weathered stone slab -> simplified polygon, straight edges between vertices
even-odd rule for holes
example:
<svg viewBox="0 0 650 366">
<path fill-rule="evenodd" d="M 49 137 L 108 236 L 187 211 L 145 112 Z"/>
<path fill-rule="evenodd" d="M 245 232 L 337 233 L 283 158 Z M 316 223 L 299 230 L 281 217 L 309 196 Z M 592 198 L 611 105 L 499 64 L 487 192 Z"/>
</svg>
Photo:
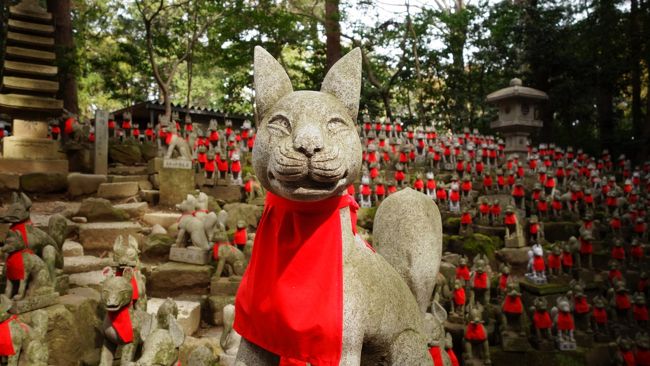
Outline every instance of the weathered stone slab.
<svg viewBox="0 0 650 366">
<path fill-rule="evenodd" d="M 127 212 L 115 206 L 113 206 L 109 200 L 101 198 L 94 198 L 90 197 L 83 200 L 77 213 L 80 216 L 86 217 L 89 222 L 124 221 L 128 220 L 130 216 Z"/>
<path fill-rule="evenodd" d="M 134 219 L 142 217 L 148 209 L 148 205 L 147 202 L 135 202 L 133 203 L 129 203 L 113 205 L 115 209 L 121 210 L 127 213 L 131 219 Z"/>
<path fill-rule="evenodd" d="M 98 289 L 105 278 L 104 274 L 100 271 L 90 271 L 92 272 L 77 273 L 69 275 L 69 282 L 71 287 L 90 287 Z"/>
<path fill-rule="evenodd" d="M 224 306 L 230 304 L 234 304 L 235 296 L 227 295 L 213 295 L 208 297 L 208 301 L 210 310 L 210 314 L 209 321 L 214 325 L 223 325 L 223 310 Z"/>
<path fill-rule="evenodd" d="M 258 222 L 261 218 L 263 211 L 263 207 L 248 204 L 244 203 L 232 203 L 224 205 L 223 209 L 228 212 L 228 217 L 227 224 L 229 228 L 234 228 L 239 220 L 243 220 L 247 226 L 252 227 L 257 227 Z"/>
<path fill-rule="evenodd" d="M 67 240 L 63 243 L 62 248 L 62 252 L 64 257 L 71 257 L 84 256 L 83 247 L 80 243 L 71 240 Z"/>
<path fill-rule="evenodd" d="M 210 280 L 215 267 L 208 265 L 200 265 L 172 262 L 167 262 L 153 269 L 150 275 L 147 279 L 148 292 L 151 296 L 160 297 L 187 295 L 197 294 L 204 295 L 209 293 Z"/>
<path fill-rule="evenodd" d="M 61 173 L 29 173 L 21 175 L 20 182 L 21 189 L 27 192 L 34 193 L 53 193 L 66 191 L 68 186 L 67 178 L 67 174 Z"/>
<path fill-rule="evenodd" d="M 193 193 L 195 190 L 194 174 L 192 169 L 188 169 L 162 168 L 160 172 L 160 204 L 168 206 L 173 206 L 183 201 L 187 195 Z"/>
<path fill-rule="evenodd" d="M 4 173 L 0 173 L 0 191 L 4 191 L 19 190 L 20 186 L 20 174 Z"/>
<path fill-rule="evenodd" d="M 115 175 L 142 175 L 147 174 L 147 166 L 143 165 L 129 166 L 119 164 L 115 166 L 109 167 L 108 174 Z"/>
<path fill-rule="evenodd" d="M 209 195 L 214 197 L 227 203 L 233 203 L 240 202 L 242 197 L 242 190 L 241 186 L 237 185 L 216 185 L 214 186 L 205 186 L 201 187 L 201 190 Z"/>
<path fill-rule="evenodd" d="M 149 160 L 147 170 L 148 174 L 154 174 L 159 173 L 162 167 L 163 163 L 163 158 L 157 157 L 156 158 Z"/>
<path fill-rule="evenodd" d="M 112 199 L 125 198 L 137 195 L 139 190 L 138 182 L 122 182 L 118 183 L 104 183 L 100 184 L 97 195 L 103 198 Z"/>
<path fill-rule="evenodd" d="M 75 197 L 88 194 L 92 194 L 96 192 L 101 184 L 107 182 L 107 177 L 104 175 L 96 174 L 92 174 L 70 173 L 67 178 L 68 180 L 68 193 L 70 196 Z"/>
<path fill-rule="evenodd" d="M 148 175 L 143 175 L 137 174 L 139 175 L 109 175 L 108 178 L 108 182 L 112 183 L 129 182 L 137 182 L 143 180 L 148 180 Z"/>
<path fill-rule="evenodd" d="M 132 222 L 101 222 L 98 223 L 79 224 L 79 239 L 84 248 L 84 252 L 94 252 L 111 251 L 115 240 L 118 235 L 133 235 L 139 242 L 142 236 L 138 233 L 142 230 L 140 224 Z"/>
<path fill-rule="evenodd" d="M 191 160 L 179 159 L 163 159 L 162 167 L 166 169 L 180 169 L 191 170 L 192 168 L 192 162 Z"/>
<path fill-rule="evenodd" d="M 47 139 L 48 133 L 48 125 L 46 122 L 36 121 L 30 121 L 17 119 L 13 121 L 13 136 L 25 138 L 43 139 Z"/>
<path fill-rule="evenodd" d="M 181 216 L 180 213 L 153 212 L 145 214 L 142 219 L 145 223 L 151 226 L 158 224 L 164 228 L 168 228 L 172 225 L 177 223 Z"/>
<path fill-rule="evenodd" d="M 94 271 L 98 271 L 112 264 L 112 260 L 109 258 L 101 258 L 93 256 L 77 256 L 73 257 L 64 257 L 64 265 L 63 272 L 69 274 L 76 273 L 80 273 Z"/>
<path fill-rule="evenodd" d="M 158 190 L 143 190 L 141 186 L 140 187 L 140 198 L 144 201 L 152 205 L 156 205 L 158 204 L 160 195 Z"/>
<path fill-rule="evenodd" d="M 210 293 L 212 295 L 222 295 L 235 296 L 238 290 L 239 286 L 241 282 L 241 277 L 237 276 L 233 276 L 229 277 L 221 277 L 217 279 L 213 279 L 211 282 Z"/>
<path fill-rule="evenodd" d="M 38 295 L 27 297 L 21 300 L 13 300 L 12 306 L 9 310 L 10 313 L 15 314 L 20 314 L 31 311 L 44 308 L 52 305 L 56 304 L 59 296 L 58 292 L 52 292 L 48 294 Z"/>
<path fill-rule="evenodd" d="M 199 301 L 194 301 L 174 300 L 179 310 L 176 320 L 183 330 L 186 336 L 192 336 L 199 328 L 201 320 L 201 306 Z M 147 303 L 147 312 L 150 314 L 155 315 L 160 307 L 166 300 L 165 298 L 148 298 Z"/>
<path fill-rule="evenodd" d="M 56 141 L 42 138 L 22 137 L 14 136 L 4 137 L 3 144 L 3 156 L 6 158 L 18 159 L 49 160 L 55 157 L 56 147 Z"/>
<path fill-rule="evenodd" d="M 9 158 L 6 156 L 0 159 L 0 172 L 7 173 L 33 173 L 38 172 L 61 173 L 68 173 L 68 161 L 63 159 L 43 160 L 21 159 Z"/>
<path fill-rule="evenodd" d="M 202 265 L 208 264 L 210 260 L 210 251 L 191 247 L 186 248 L 172 247 L 170 249 L 169 260 L 182 263 L 186 263 Z"/>
</svg>

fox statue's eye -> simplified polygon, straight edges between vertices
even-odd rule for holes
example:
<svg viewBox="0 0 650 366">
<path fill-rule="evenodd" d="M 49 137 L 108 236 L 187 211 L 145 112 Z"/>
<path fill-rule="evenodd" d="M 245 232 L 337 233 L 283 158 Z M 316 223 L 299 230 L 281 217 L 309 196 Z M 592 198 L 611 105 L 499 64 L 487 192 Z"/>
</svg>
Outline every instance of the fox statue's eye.
<svg viewBox="0 0 650 366">
<path fill-rule="evenodd" d="M 280 132 L 284 134 L 290 134 L 291 132 L 291 124 L 288 119 L 284 116 L 280 115 L 276 115 L 270 119 L 268 123 L 268 127 L 271 128 L 276 131 Z"/>
<path fill-rule="evenodd" d="M 343 119 L 339 118 L 333 118 L 328 121 L 327 126 L 328 131 L 332 132 L 330 133 L 335 133 L 339 132 L 348 128 L 347 124 Z"/>
</svg>

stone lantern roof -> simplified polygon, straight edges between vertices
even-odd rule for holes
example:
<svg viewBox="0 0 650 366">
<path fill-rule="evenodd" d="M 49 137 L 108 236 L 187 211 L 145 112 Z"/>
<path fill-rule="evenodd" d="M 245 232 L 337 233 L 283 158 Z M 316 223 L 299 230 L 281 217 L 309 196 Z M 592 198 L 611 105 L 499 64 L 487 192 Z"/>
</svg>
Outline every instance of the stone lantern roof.
<svg viewBox="0 0 650 366">
<path fill-rule="evenodd" d="M 487 102 L 493 103 L 507 99 L 515 98 L 528 99 L 548 100 L 549 99 L 548 95 L 544 92 L 533 88 L 527 87 L 522 86 L 522 81 L 518 78 L 513 78 L 510 82 L 510 86 L 499 90 L 489 94 L 486 98 Z"/>
</svg>

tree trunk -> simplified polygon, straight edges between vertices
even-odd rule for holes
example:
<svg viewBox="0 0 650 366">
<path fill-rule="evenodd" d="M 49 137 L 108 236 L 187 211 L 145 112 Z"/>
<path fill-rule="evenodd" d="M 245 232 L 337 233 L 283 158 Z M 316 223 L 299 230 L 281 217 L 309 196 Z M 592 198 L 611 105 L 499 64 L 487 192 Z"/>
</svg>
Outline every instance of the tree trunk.
<svg viewBox="0 0 650 366">
<path fill-rule="evenodd" d="M 639 140 L 643 133 L 643 119 L 641 106 L 642 102 L 641 97 L 641 56 L 642 44 L 640 24 L 638 4 L 638 0 L 631 0 L 630 23 L 630 58 L 632 93 L 632 119 L 634 135 Z"/>
<path fill-rule="evenodd" d="M 381 93 L 386 115 L 391 121 L 393 121 L 392 112 L 390 104 L 390 92 L 388 91 L 382 91 Z"/>
<path fill-rule="evenodd" d="M 168 121 L 172 122 L 171 117 L 172 112 L 171 109 L 171 98 L 168 85 L 160 85 L 161 93 L 162 93 L 163 101 L 165 108 L 165 116 L 169 117 L 168 118 Z"/>
<path fill-rule="evenodd" d="M 325 0 L 325 25 L 324 23 L 326 38 L 326 49 L 327 71 L 342 57 L 341 44 L 341 37 L 339 4 L 339 0 Z"/>
<path fill-rule="evenodd" d="M 47 8 L 52 14 L 55 25 L 55 30 L 54 35 L 59 71 L 59 82 L 60 84 L 58 97 L 63 99 L 65 109 L 75 114 L 79 114 L 78 97 L 76 74 L 77 67 L 72 28 L 71 9 L 71 0 L 47 0 Z"/>
</svg>

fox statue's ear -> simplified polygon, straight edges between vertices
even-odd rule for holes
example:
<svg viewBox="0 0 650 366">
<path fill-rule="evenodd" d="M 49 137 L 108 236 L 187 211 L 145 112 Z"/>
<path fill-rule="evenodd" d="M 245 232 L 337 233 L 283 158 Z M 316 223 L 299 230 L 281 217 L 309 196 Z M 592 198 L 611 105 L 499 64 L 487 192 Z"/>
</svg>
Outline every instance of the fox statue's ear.
<svg viewBox="0 0 650 366">
<path fill-rule="evenodd" d="M 286 72 L 276 59 L 260 46 L 256 46 L 254 50 L 254 82 L 256 110 L 260 121 L 264 119 L 265 115 L 268 111 L 278 100 L 292 92 L 293 90 L 290 80 Z"/>
<path fill-rule="evenodd" d="M 345 106 L 351 119 L 356 122 L 358 111 L 361 87 L 362 57 L 360 48 L 356 47 L 333 65 L 326 75 L 321 88 L 321 92 L 328 93 L 338 98 Z"/>
</svg>

